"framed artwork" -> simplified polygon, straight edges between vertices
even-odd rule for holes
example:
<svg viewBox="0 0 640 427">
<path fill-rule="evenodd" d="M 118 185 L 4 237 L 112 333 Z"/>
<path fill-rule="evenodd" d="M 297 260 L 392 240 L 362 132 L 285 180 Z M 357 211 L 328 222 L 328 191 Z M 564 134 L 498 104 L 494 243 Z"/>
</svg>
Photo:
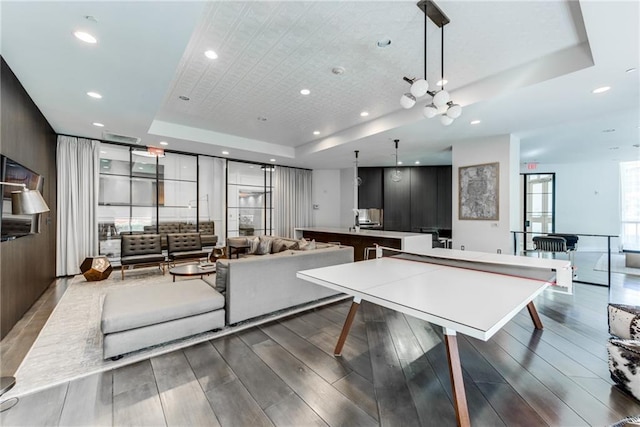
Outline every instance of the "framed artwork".
<svg viewBox="0 0 640 427">
<path fill-rule="evenodd" d="M 499 220 L 499 162 L 459 167 L 459 220 L 491 220 L 495 221 Z"/>
</svg>

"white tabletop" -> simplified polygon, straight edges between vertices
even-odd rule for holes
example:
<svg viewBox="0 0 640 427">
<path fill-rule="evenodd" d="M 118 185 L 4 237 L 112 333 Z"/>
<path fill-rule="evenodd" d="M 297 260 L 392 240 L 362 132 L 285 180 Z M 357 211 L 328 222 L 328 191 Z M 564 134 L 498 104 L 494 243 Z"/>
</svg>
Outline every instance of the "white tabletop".
<svg viewBox="0 0 640 427">
<path fill-rule="evenodd" d="M 371 260 L 301 271 L 297 273 L 297 277 L 422 319 L 449 329 L 486 341 L 548 286 L 548 282 L 474 270 L 393 258 L 380 258 Z"/>
</svg>

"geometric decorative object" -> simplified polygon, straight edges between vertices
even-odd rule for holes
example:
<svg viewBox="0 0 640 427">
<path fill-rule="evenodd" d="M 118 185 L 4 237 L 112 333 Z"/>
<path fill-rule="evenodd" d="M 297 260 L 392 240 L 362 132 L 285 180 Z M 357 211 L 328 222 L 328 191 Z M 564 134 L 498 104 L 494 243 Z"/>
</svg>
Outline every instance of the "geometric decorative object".
<svg viewBox="0 0 640 427">
<path fill-rule="evenodd" d="M 459 167 L 459 220 L 490 220 L 495 221 L 499 220 L 499 163 L 494 163 L 475 165 L 463 167 Z"/>
<path fill-rule="evenodd" d="M 113 269 L 107 257 L 103 256 L 98 256 L 94 257 L 88 257 L 82 262 L 80 269 L 82 273 L 87 281 L 99 281 L 107 279 L 111 273 Z"/>
<path fill-rule="evenodd" d="M 417 99 L 429 94 L 433 99 L 425 105 L 423 109 L 423 115 L 430 119 L 440 114 L 440 121 L 445 126 L 449 126 L 457 118 L 462 114 L 462 107 L 450 100 L 450 96 L 443 86 L 447 83 L 444 76 L 444 26 L 448 24 L 450 20 L 432 0 L 420 0 L 417 5 L 424 13 L 424 78 L 413 78 L 403 77 L 403 80 L 410 84 L 410 91 L 402 95 L 400 102 L 401 106 L 406 109 L 412 108 L 416 104 Z M 439 83 L 440 90 L 429 90 L 429 84 L 427 80 L 427 16 L 437 26 L 441 29 L 441 79 Z"/>
</svg>

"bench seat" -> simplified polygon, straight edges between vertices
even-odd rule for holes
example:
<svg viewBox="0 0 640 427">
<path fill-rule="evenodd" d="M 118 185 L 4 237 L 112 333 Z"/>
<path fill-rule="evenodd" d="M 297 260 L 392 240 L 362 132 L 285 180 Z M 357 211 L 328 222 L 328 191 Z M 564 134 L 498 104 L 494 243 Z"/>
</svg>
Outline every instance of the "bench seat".
<svg viewBox="0 0 640 427">
<path fill-rule="evenodd" d="M 103 346 L 103 355 L 105 359 L 120 356 L 129 352 L 223 327 L 225 323 L 225 298 L 203 280 L 195 279 L 172 283 L 148 284 L 113 290 L 105 295 L 101 321 L 101 329 L 104 337 Z"/>
</svg>

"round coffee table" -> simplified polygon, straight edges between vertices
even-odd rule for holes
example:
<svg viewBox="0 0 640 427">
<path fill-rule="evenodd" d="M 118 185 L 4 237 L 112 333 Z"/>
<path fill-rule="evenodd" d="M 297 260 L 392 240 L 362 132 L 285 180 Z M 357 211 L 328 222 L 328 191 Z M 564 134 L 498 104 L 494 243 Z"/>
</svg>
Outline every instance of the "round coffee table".
<svg viewBox="0 0 640 427">
<path fill-rule="evenodd" d="M 208 275 L 216 272 L 215 264 L 207 266 L 201 266 L 198 264 L 188 264 L 174 267 L 169 270 L 169 272 L 173 277 L 173 282 L 175 282 L 176 276 L 200 276 L 201 280 L 204 275 Z"/>
</svg>

